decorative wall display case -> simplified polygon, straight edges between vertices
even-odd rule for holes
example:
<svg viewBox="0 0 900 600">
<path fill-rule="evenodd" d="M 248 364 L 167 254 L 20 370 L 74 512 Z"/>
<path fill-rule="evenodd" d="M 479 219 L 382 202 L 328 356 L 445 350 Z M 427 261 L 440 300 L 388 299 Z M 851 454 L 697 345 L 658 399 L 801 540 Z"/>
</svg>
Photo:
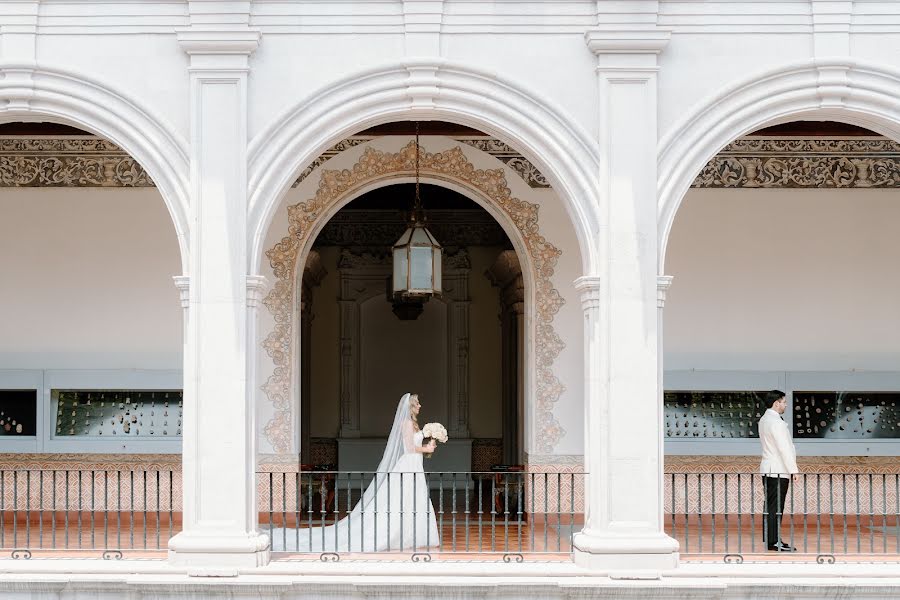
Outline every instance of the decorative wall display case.
<svg viewBox="0 0 900 600">
<path fill-rule="evenodd" d="M 34 389 L 0 389 L 0 436 L 7 437 L 35 437 L 37 432 L 37 401 L 38 391 Z"/>
<path fill-rule="evenodd" d="M 846 391 L 793 391 L 793 438 L 830 439 L 900 439 L 900 392 Z"/>
<path fill-rule="evenodd" d="M 683 439 L 706 438 L 758 438 L 757 424 L 765 409 L 765 391 L 666 391 L 664 396 L 665 418 L 665 434 L 667 438 Z"/>
<path fill-rule="evenodd" d="M 121 438 L 180 438 L 182 434 L 182 417 L 183 399 L 181 390 L 74 390 L 52 389 L 51 396 L 55 418 L 52 429 L 54 438 L 74 437 Z"/>
</svg>

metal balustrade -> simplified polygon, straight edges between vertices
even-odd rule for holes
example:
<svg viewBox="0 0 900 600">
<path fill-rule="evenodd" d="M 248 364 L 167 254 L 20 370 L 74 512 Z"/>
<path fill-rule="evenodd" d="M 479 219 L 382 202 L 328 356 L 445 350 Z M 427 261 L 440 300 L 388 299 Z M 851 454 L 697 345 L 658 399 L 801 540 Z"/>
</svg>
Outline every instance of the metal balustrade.
<svg viewBox="0 0 900 600">
<path fill-rule="evenodd" d="M 838 555 L 849 559 L 900 560 L 900 474 L 849 473 L 801 473 L 790 479 L 775 478 L 776 493 L 780 492 L 781 485 L 787 485 L 784 509 L 776 513 L 776 521 L 780 523 L 780 538 L 795 551 L 771 551 L 763 533 L 767 517 L 765 483 L 762 475 L 754 473 L 672 473 L 666 475 L 666 532 L 679 541 L 682 558 L 705 557 L 734 562 L 749 560 L 815 560 L 821 563 L 835 562 Z"/>
<path fill-rule="evenodd" d="M 138 555 L 166 550 L 169 539 L 180 530 L 181 499 L 179 494 L 181 474 L 168 470 L 147 470 L 115 471 L 103 470 L 17 469 L 0 471 L 0 549 L 15 558 L 30 558 L 36 551 L 49 556 L 85 553 L 110 559 L 122 558 L 125 553 Z"/>
<path fill-rule="evenodd" d="M 436 519 L 438 540 L 431 540 L 431 530 L 407 532 L 397 545 L 378 548 L 357 547 L 353 540 L 307 552 L 276 552 L 276 557 L 310 556 L 333 561 L 347 554 L 403 555 L 427 562 L 434 554 L 520 561 L 531 555 L 567 559 L 572 551 L 572 536 L 583 527 L 585 473 L 535 472 L 438 472 L 425 474 L 431 503 L 424 506 L 373 506 L 355 515 L 350 513 L 373 477 L 388 478 L 383 472 L 291 471 L 257 473 L 260 530 L 280 537 L 280 548 L 288 547 L 289 535 L 298 549 L 302 536 L 323 535 L 325 528 L 346 517 L 374 520 L 384 536 L 390 519 L 398 519 L 394 525 L 419 527 L 416 515 Z M 781 538 L 797 552 L 769 552 L 763 534 L 766 516 L 764 481 L 760 474 L 696 472 L 665 474 L 665 530 L 680 542 L 682 559 L 736 562 L 774 560 L 833 562 L 837 560 L 900 561 L 900 474 L 852 473 L 802 473 L 790 482 L 784 508 L 779 514 Z M 181 472 L 169 470 L 11 469 L 0 472 L 0 552 L 18 559 L 36 556 L 163 557 L 169 539 L 181 530 Z M 400 486 L 424 480 L 412 477 L 395 480 Z"/>
<path fill-rule="evenodd" d="M 552 472 L 434 472 L 426 474 L 431 504 L 409 506 L 409 497 L 398 491 L 396 487 L 420 485 L 413 473 L 396 474 L 365 472 L 314 471 L 310 472 L 267 472 L 258 474 L 262 495 L 260 510 L 260 529 L 271 534 L 274 548 L 290 548 L 286 552 L 318 555 L 324 560 L 336 560 L 341 554 L 398 553 L 411 554 L 414 560 L 430 560 L 432 554 L 491 555 L 506 561 L 522 561 L 526 555 L 568 555 L 572 550 L 572 535 L 582 528 L 584 474 Z M 377 476 L 387 493 L 376 496 L 364 510 L 352 512 L 368 485 Z M 439 540 L 431 539 L 431 530 L 417 531 L 433 516 L 436 521 Z M 367 520 L 369 540 L 352 539 L 366 529 Z M 392 544 L 388 531 L 399 537 L 399 543 Z M 346 518 L 344 529 L 330 526 Z"/>
</svg>

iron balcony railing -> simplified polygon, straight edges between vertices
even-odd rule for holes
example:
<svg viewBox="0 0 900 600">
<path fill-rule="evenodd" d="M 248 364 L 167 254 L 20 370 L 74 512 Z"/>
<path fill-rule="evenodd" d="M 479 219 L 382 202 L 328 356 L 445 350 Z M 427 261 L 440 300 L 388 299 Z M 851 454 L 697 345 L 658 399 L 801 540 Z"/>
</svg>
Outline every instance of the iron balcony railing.
<svg viewBox="0 0 900 600">
<path fill-rule="evenodd" d="M 771 544 L 763 538 L 768 518 L 765 476 L 754 473 L 695 473 L 667 473 L 665 508 L 667 533 L 679 541 L 682 557 L 706 556 L 731 562 L 751 560 L 785 559 L 784 552 L 791 552 L 799 560 L 815 560 L 821 563 L 833 563 L 839 555 L 847 558 L 871 556 L 883 560 L 900 559 L 900 474 L 848 473 L 802 473 L 789 478 L 773 477 L 770 484 L 776 496 L 785 491 L 784 509 L 779 510 L 777 499 L 773 504 L 774 517 L 780 531 L 780 539 Z M 780 541 L 789 547 L 769 550 Z"/>
<path fill-rule="evenodd" d="M 270 533 L 274 550 L 318 555 L 324 560 L 336 560 L 344 553 L 407 553 L 417 560 L 430 560 L 433 553 L 496 555 L 506 561 L 522 561 L 527 554 L 569 554 L 572 550 L 572 535 L 582 527 L 584 473 L 526 472 L 521 470 L 509 472 L 431 472 L 423 479 L 412 474 L 327 471 L 258 473 L 262 490 L 260 528 Z M 376 476 L 384 487 L 384 493 L 376 494 L 364 510 L 353 510 L 369 484 Z M 418 502 L 417 487 L 427 480 L 429 502 Z M 436 525 L 437 541 L 427 524 L 433 518 Z M 334 526 L 343 519 L 344 526 Z"/>
<path fill-rule="evenodd" d="M 98 553 L 109 560 L 122 558 L 124 552 L 135 553 L 165 550 L 169 539 L 180 530 L 181 500 L 180 494 L 181 474 L 170 470 L 106 470 L 13 469 L 0 471 L 0 549 L 14 558 L 30 558 L 33 552 L 41 551 L 45 554 Z"/>
</svg>

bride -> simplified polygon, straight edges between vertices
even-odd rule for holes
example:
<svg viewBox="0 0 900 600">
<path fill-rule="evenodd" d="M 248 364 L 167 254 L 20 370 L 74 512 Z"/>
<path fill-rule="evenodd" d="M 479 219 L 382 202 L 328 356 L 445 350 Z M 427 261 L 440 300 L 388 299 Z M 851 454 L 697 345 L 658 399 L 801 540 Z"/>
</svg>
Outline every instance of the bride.
<svg viewBox="0 0 900 600">
<path fill-rule="evenodd" d="M 333 552 L 410 551 L 420 548 L 438 547 L 440 543 L 435 515 L 423 469 L 423 454 L 434 452 L 436 444 L 434 440 L 422 447 L 423 437 L 416 420 L 420 409 L 418 395 L 407 393 L 401 398 L 383 456 L 373 479 L 356 505 L 349 514 L 335 524 L 323 527 L 295 528 L 276 528 L 271 531 L 272 551 L 319 552 Z"/>
</svg>

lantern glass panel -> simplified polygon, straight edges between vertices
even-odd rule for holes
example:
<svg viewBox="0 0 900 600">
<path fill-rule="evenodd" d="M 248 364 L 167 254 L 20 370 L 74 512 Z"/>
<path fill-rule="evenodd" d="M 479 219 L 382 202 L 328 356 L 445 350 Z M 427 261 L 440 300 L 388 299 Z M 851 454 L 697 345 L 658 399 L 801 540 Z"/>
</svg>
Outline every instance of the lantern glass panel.
<svg viewBox="0 0 900 600">
<path fill-rule="evenodd" d="M 413 246 L 410 249 L 411 270 L 410 285 L 411 290 L 430 290 L 432 287 L 432 248 L 429 246 L 423 247 Z"/>
<path fill-rule="evenodd" d="M 434 280 L 433 289 L 438 294 L 442 292 L 442 251 L 440 247 L 436 247 L 434 250 L 433 266 L 434 272 Z"/>
<path fill-rule="evenodd" d="M 409 268 L 408 251 L 408 247 L 395 247 L 393 251 L 393 291 L 396 292 L 407 289 L 407 277 Z"/>
</svg>

